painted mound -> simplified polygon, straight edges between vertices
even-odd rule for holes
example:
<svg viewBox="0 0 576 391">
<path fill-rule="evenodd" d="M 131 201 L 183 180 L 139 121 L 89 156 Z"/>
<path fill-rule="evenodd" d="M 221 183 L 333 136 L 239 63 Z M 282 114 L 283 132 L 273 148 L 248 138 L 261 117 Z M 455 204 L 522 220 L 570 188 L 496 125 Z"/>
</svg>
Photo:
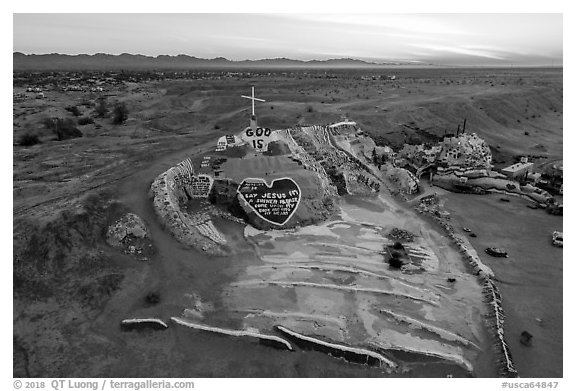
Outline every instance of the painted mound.
<svg viewBox="0 0 576 391">
<path fill-rule="evenodd" d="M 154 205 L 176 237 L 190 245 L 211 254 L 227 255 L 230 249 L 227 239 L 211 221 L 216 212 L 231 218 L 242 217 L 246 223 L 245 236 L 258 259 L 257 264 L 249 266 L 232 281 L 221 298 L 227 319 L 211 318 L 212 326 L 228 328 L 233 323 L 239 334 L 273 335 L 279 330 L 309 347 L 363 359 L 381 357 L 378 362 L 408 368 L 405 354 L 416 356 L 415 361 L 440 360 L 467 373 L 474 372 L 474 365 L 489 356 L 483 319 L 489 315 L 481 285 L 463 264 L 461 256 L 448 239 L 431 229 L 421 229 L 422 222 L 415 213 L 395 205 L 379 194 L 384 174 L 371 159 L 372 142 L 351 122 L 335 127 L 311 126 L 273 131 L 273 147 L 268 150 L 246 148 L 253 140 L 237 142 L 240 137 L 224 137 L 213 152 L 183 162 L 159 176 L 153 184 Z M 395 227 L 419 233 L 416 242 L 405 245 L 407 262 L 399 270 L 390 268 L 386 261 L 386 248 L 394 244 L 385 237 Z M 350 198 L 337 198 L 344 194 L 364 196 L 358 204 L 350 204 Z M 194 321 L 184 311 L 182 320 L 188 322 Z"/>
</svg>

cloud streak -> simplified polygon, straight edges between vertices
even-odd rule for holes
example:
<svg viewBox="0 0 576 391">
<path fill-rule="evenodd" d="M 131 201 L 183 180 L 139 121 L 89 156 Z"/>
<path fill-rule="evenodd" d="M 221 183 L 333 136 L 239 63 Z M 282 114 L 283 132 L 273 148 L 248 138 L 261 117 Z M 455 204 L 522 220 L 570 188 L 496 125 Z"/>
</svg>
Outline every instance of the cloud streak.
<svg viewBox="0 0 576 391">
<path fill-rule="evenodd" d="M 502 56 L 495 54 L 489 50 L 483 50 L 479 49 L 462 47 L 446 46 L 430 44 L 412 44 L 412 46 L 430 51 L 441 55 L 452 54 L 456 54 L 475 57 L 479 57 L 491 59 L 496 60 L 506 60 L 506 58 Z"/>
<path fill-rule="evenodd" d="M 304 60 L 344 57 L 370 58 L 388 61 L 401 58 L 407 61 L 420 61 L 443 65 L 479 64 L 486 65 L 516 64 L 523 65 L 545 65 L 551 62 L 562 62 L 562 14 L 14 14 L 14 50 L 26 53 L 39 53 L 64 52 L 70 54 L 104 52 L 115 54 L 126 52 L 150 55 L 169 54 L 185 54 L 201 57 L 223 56 L 232 59 L 255 59 L 275 57 L 288 57 Z"/>
</svg>

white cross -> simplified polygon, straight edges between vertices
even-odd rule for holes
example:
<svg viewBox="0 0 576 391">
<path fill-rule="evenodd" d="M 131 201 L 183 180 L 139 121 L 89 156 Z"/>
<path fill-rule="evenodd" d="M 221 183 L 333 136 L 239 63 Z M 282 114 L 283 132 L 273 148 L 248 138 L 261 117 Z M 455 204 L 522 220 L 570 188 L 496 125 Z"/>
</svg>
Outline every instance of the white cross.
<svg viewBox="0 0 576 391">
<path fill-rule="evenodd" d="M 241 97 L 246 98 L 252 100 L 252 116 L 255 116 L 255 101 L 265 102 L 265 100 L 257 98 L 254 97 L 254 86 L 252 86 L 252 96 L 246 96 L 242 95 Z"/>
</svg>

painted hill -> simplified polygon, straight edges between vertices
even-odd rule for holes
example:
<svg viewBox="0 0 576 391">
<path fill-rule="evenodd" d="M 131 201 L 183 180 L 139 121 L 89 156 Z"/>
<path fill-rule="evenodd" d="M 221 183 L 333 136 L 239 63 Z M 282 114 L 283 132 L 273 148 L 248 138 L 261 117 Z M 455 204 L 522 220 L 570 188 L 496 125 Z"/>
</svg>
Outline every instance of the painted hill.
<svg viewBox="0 0 576 391">
<path fill-rule="evenodd" d="M 395 62 L 383 63 L 376 63 L 348 58 L 304 61 L 285 58 L 235 61 L 220 57 L 209 59 L 200 58 L 181 54 L 176 56 L 160 55 L 156 57 L 125 53 L 118 55 L 99 53 L 92 55 L 83 54 L 75 55 L 60 54 L 56 53 L 39 55 L 16 52 L 13 55 L 13 71 L 72 70 L 109 70 L 122 69 L 126 70 L 157 69 L 171 70 L 182 69 L 233 68 L 341 68 L 377 67 L 381 66 L 407 65 Z"/>
</svg>

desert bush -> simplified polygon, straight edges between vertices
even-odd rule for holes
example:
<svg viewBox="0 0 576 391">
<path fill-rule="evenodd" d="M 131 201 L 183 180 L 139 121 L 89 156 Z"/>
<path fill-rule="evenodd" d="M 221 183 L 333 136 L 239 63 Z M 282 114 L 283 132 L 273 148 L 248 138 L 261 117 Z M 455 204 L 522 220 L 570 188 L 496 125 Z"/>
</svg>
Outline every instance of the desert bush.
<svg viewBox="0 0 576 391">
<path fill-rule="evenodd" d="M 120 102 L 115 105 L 113 112 L 113 124 L 117 125 L 123 123 L 127 120 L 128 116 L 128 110 L 125 103 L 124 102 Z"/>
<path fill-rule="evenodd" d="M 389 265 L 394 268 L 401 268 L 403 264 L 401 257 L 401 255 L 399 252 L 393 251 L 389 260 L 388 261 Z"/>
<path fill-rule="evenodd" d="M 81 115 L 81 113 L 77 106 L 69 106 L 64 109 L 69 112 L 75 116 L 77 117 Z"/>
<path fill-rule="evenodd" d="M 19 139 L 18 144 L 22 146 L 32 146 L 40 143 L 39 137 L 35 134 L 30 133 L 26 133 L 22 135 L 21 135 Z"/>
<path fill-rule="evenodd" d="M 160 296 L 158 293 L 154 292 L 151 292 L 147 294 L 145 298 L 145 302 L 149 305 L 155 305 L 159 303 L 160 301 Z"/>
<path fill-rule="evenodd" d="M 72 119 L 50 118 L 46 118 L 42 122 L 46 128 L 52 131 L 56 136 L 59 141 L 73 138 L 82 137 L 82 133 L 78 129 Z"/>
<path fill-rule="evenodd" d="M 94 123 L 94 119 L 90 117 L 82 117 L 78 119 L 78 125 L 83 125 L 92 124 Z"/>
</svg>

